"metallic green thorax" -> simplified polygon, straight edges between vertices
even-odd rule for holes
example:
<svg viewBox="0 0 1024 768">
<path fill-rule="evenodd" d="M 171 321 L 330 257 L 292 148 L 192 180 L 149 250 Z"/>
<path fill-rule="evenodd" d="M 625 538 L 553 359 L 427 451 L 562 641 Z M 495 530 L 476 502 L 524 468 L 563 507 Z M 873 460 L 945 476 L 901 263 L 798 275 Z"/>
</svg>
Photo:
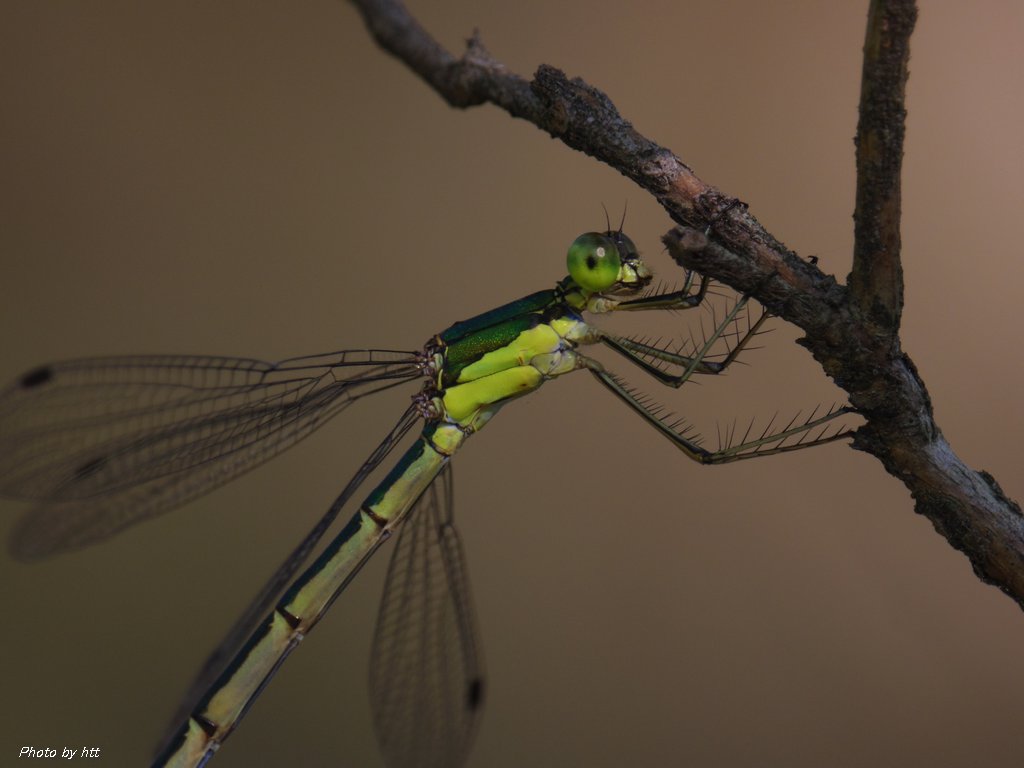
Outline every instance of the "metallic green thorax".
<svg viewBox="0 0 1024 768">
<path fill-rule="evenodd" d="M 482 428 L 506 402 L 538 389 L 546 380 L 579 368 L 582 363 L 575 351 L 577 344 L 593 342 L 596 337 L 577 310 L 586 306 L 594 292 L 580 287 L 568 276 L 553 289 L 540 291 L 468 319 L 457 322 L 428 342 L 424 353 L 431 382 L 419 397 L 430 420 L 419 439 L 362 505 L 377 519 L 387 522 L 401 517 L 388 497 L 405 500 L 414 499 L 429 484 L 422 481 L 424 474 L 433 477 L 462 444 L 466 437 Z M 410 495 L 402 485 L 411 480 L 419 491 Z"/>
<path fill-rule="evenodd" d="M 584 361 L 575 353 L 576 345 L 596 342 L 600 336 L 584 322 L 580 312 L 587 309 L 601 313 L 617 303 L 609 294 L 635 294 L 651 277 L 630 240 L 620 233 L 588 233 L 575 240 L 567 260 L 570 272 L 555 288 L 535 293 L 455 324 L 436 336 L 426 349 L 435 389 L 431 394 L 433 414 L 439 422 L 456 426 L 468 435 L 480 429 L 506 402 L 537 389 L 546 380 L 582 367 Z"/>
<path fill-rule="evenodd" d="M 478 431 L 505 402 L 535 390 L 546 380 L 579 368 L 579 361 L 575 351 L 576 344 L 590 340 L 592 332 L 567 299 L 567 292 L 561 287 L 536 293 L 471 319 L 457 323 L 435 338 L 434 356 L 440 365 L 436 375 L 436 393 L 434 402 L 440 406 L 441 419 L 457 425 L 468 433 Z"/>
</svg>

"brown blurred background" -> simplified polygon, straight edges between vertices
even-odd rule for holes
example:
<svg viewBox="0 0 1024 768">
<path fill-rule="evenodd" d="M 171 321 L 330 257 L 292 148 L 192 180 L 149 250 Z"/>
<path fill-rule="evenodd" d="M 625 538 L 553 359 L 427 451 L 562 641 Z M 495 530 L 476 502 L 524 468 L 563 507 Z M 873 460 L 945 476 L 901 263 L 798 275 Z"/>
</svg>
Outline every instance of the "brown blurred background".
<svg viewBox="0 0 1024 768">
<path fill-rule="evenodd" d="M 677 277 L 658 240 L 671 221 L 623 177 L 491 107 L 457 113 L 371 43 L 356 13 L 344 3 L 6 3 L 0 7 L 0 322 L 5 380 L 42 361 L 78 356 L 147 352 L 231 354 L 269 359 L 363 345 L 412 349 L 453 321 L 553 284 L 570 240 L 628 206 L 627 230 L 664 277 Z M 458 514 L 469 557 L 489 674 L 489 700 L 471 766 L 1019 766 L 1024 752 L 1024 617 L 1012 601 L 974 578 L 968 563 L 914 513 L 907 492 L 872 459 L 840 446 L 709 470 L 690 464 L 586 376 L 578 375 L 511 406 L 456 460 Z M 742 199 L 775 235 L 843 280 L 850 267 L 854 132 L 866 3 L 764 2 L 413 3 L 423 24 L 456 51 L 475 27 L 495 56 L 523 75 L 549 62 L 604 89 L 640 131 L 673 149 L 707 181 Z M 358 408 L 273 464 L 193 505 L 89 550 L 28 567 L 2 557 L 0 765 L 13 764 L 20 746 L 98 746 L 108 766 L 144 765 L 198 663 L 275 563 L 317 517 L 405 405 L 404 392 Z M 1024 276 L 1015 236 L 1024 204 L 1021 143 L 1024 6 L 1008 2 L 924 2 L 913 46 L 904 183 L 906 300 L 903 342 L 926 380 L 944 433 L 968 464 L 991 471 L 1011 496 L 1022 498 L 1016 291 Z M 378 556 L 279 675 L 213 765 L 380 766 L 366 705 L 366 662 L 386 556 Z M 784 325 L 731 376 L 667 395 L 623 364 L 615 368 L 703 428 L 842 399 Z M 653 334 L 680 335 L 690 318 L 683 314 L 654 325 Z M 23 506 L 3 504 L 5 532 Z"/>
</svg>

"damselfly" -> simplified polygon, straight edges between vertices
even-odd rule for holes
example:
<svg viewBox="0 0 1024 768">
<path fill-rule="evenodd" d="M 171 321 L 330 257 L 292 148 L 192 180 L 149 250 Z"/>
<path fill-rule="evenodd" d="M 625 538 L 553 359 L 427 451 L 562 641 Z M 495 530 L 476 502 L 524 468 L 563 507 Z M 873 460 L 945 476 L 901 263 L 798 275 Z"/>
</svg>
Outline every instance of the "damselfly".
<svg viewBox="0 0 1024 768">
<path fill-rule="evenodd" d="M 92 544 L 207 492 L 293 445 L 350 405 L 374 393 L 417 380 L 423 383 L 410 405 L 316 525 L 280 566 L 205 665 L 183 707 L 180 723 L 153 765 L 203 766 L 240 721 L 287 656 L 310 631 L 369 557 L 395 531 L 402 529 L 389 569 L 370 662 L 372 704 L 378 739 L 389 766 L 457 766 L 465 761 L 482 708 L 484 676 L 460 541 L 454 526 L 449 460 L 505 404 L 568 372 L 584 369 L 693 461 L 714 464 L 789 451 L 846 437 L 849 431 L 829 428 L 846 407 L 708 450 L 684 424 L 661 415 L 660 409 L 580 350 L 584 345 L 604 344 L 666 386 L 679 387 L 695 374 L 714 375 L 726 369 L 760 330 L 767 315 L 749 320 L 747 297 L 740 297 L 696 344 L 674 350 L 615 335 L 585 322 L 583 313 L 682 310 L 703 304 L 710 281 L 689 272 L 681 289 L 644 293 L 652 276 L 627 235 L 610 230 L 579 236 L 568 251 L 569 275 L 555 286 L 455 324 L 430 339 L 421 351 L 351 350 L 272 363 L 236 358 L 148 356 L 87 359 L 46 365 L 26 373 L 0 396 L 0 491 L 8 497 L 40 503 L 15 526 L 11 549 L 23 559 L 39 558 Z M 422 432 L 308 568 L 296 577 L 338 514 L 420 420 Z"/>
</svg>

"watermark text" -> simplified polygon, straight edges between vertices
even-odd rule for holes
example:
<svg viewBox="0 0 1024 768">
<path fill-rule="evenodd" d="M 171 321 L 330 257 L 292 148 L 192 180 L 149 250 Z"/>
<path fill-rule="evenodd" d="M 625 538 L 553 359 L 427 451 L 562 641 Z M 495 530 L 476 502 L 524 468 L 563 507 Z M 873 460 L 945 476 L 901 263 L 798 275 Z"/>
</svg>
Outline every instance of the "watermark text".
<svg viewBox="0 0 1024 768">
<path fill-rule="evenodd" d="M 50 759 L 65 759 L 70 760 L 76 758 L 99 758 L 102 750 L 98 747 L 59 747 L 61 748 L 24 746 L 20 750 L 18 757 L 29 759 L 37 758 Z"/>
</svg>

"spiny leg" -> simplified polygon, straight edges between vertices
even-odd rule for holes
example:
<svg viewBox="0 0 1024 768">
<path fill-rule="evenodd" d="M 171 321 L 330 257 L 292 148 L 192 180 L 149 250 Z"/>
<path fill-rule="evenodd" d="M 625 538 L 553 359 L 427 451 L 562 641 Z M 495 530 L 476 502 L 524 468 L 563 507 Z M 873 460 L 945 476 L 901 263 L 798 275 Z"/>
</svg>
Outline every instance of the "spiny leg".
<svg viewBox="0 0 1024 768">
<path fill-rule="evenodd" d="M 832 432 L 834 419 L 856 411 L 848 406 L 832 409 L 818 417 L 816 408 L 803 422 L 796 424 L 799 414 L 782 429 L 772 433 L 773 418 L 757 438 L 749 439 L 753 422 L 740 442 L 733 443 L 731 430 L 725 445 L 712 452 L 702 446 L 698 435 L 680 419 L 672 421 L 662 408 L 634 390 L 605 369 L 598 361 L 579 354 L 578 359 L 599 381 L 667 438 L 689 458 L 703 464 L 718 464 L 791 451 L 826 443 L 852 436 L 853 430 L 841 426 Z M 653 345 L 621 337 L 596 329 L 592 341 L 600 340 L 665 385 L 678 388 L 696 373 L 718 375 L 734 362 L 767 320 L 769 313 L 763 312 L 753 324 L 748 321 L 746 332 L 735 331 L 735 340 L 722 360 L 707 360 L 708 355 L 718 342 L 729 337 L 728 329 L 735 323 L 751 297 L 744 294 L 699 345 L 694 343 L 694 355 L 685 355 Z M 593 312 L 606 312 L 625 310 L 682 309 L 699 306 L 707 295 L 709 279 L 702 275 L 698 292 L 690 294 L 696 274 L 688 271 L 684 287 L 680 290 L 620 303 L 606 298 L 587 307 Z M 675 365 L 683 369 L 681 374 L 673 375 L 652 360 Z"/>
<path fill-rule="evenodd" d="M 734 324 L 749 300 L 749 296 L 743 296 L 735 304 L 720 323 L 716 323 L 712 333 L 706 336 L 693 355 L 684 355 L 656 346 L 600 331 L 600 340 L 606 345 L 625 357 L 664 385 L 678 388 L 695 373 L 716 375 L 721 373 L 736 360 L 752 339 L 761 332 L 761 328 L 770 315 L 764 311 L 755 323 L 749 324 L 745 332 L 736 334 L 736 340 L 722 360 L 708 360 L 707 357 L 717 342 L 728 336 L 727 331 Z M 678 374 L 670 373 L 650 359 L 682 367 L 682 372 Z"/>
<path fill-rule="evenodd" d="M 694 434 L 692 428 L 681 420 L 669 421 L 669 416 L 660 414 L 660 406 L 655 405 L 603 368 L 599 362 L 583 357 L 584 364 L 598 380 L 677 447 L 689 458 L 701 464 L 721 464 L 746 459 L 783 453 L 832 442 L 852 436 L 854 430 L 840 426 L 836 431 L 831 432 L 832 422 L 839 417 L 855 411 L 851 406 L 832 408 L 823 415 L 817 416 L 817 409 L 805 420 L 796 425 L 799 414 L 782 429 L 771 433 L 774 418 L 758 437 L 750 439 L 750 428 L 739 443 L 724 446 L 712 451 L 700 446 L 700 437 Z"/>
<path fill-rule="evenodd" d="M 797 424 L 799 414 L 782 429 L 771 431 L 774 418 L 757 437 L 750 439 L 751 425 L 740 441 L 733 444 L 731 433 L 725 445 L 716 450 L 709 450 L 700 444 L 700 437 L 681 419 L 674 420 L 657 405 L 606 370 L 598 361 L 582 357 L 583 363 L 599 381 L 669 440 L 689 458 L 702 464 L 718 464 L 787 452 L 843 439 L 852 435 L 854 430 L 841 427 L 832 432 L 834 420 L 855 410 L 850 407 L 833 408 L 821 416 L 817 416 L 817 408 L 803 421 Z M 601 333 L 601 340 L 666 385 L 679 387 L 695 373 L 718 374 L 727 368 L 760 330 L 769 315 L 764 312 L 740 337 L 724 359 L 710 362 L 706 357 L 747 305 L 749 297 L 743 295 L 691 356 L 679 355 L 657 347 Z M 644 356 L 679 365 L 685 370 L 675 377 L 648 360 Z"/>
<path fill-rule="evenodd" d="M 666 293 L 657 293 L 630 300 L 626 300 L 607 305 L 604 311 L 678 310 L 689 309 L 700 305 L 706 298 L 711 279 L 703 275 L 699 275 L 699 287 L 695 293 L 691 293 L 697 273 L 687 270 L 683 287 Z"/>
</svg>

